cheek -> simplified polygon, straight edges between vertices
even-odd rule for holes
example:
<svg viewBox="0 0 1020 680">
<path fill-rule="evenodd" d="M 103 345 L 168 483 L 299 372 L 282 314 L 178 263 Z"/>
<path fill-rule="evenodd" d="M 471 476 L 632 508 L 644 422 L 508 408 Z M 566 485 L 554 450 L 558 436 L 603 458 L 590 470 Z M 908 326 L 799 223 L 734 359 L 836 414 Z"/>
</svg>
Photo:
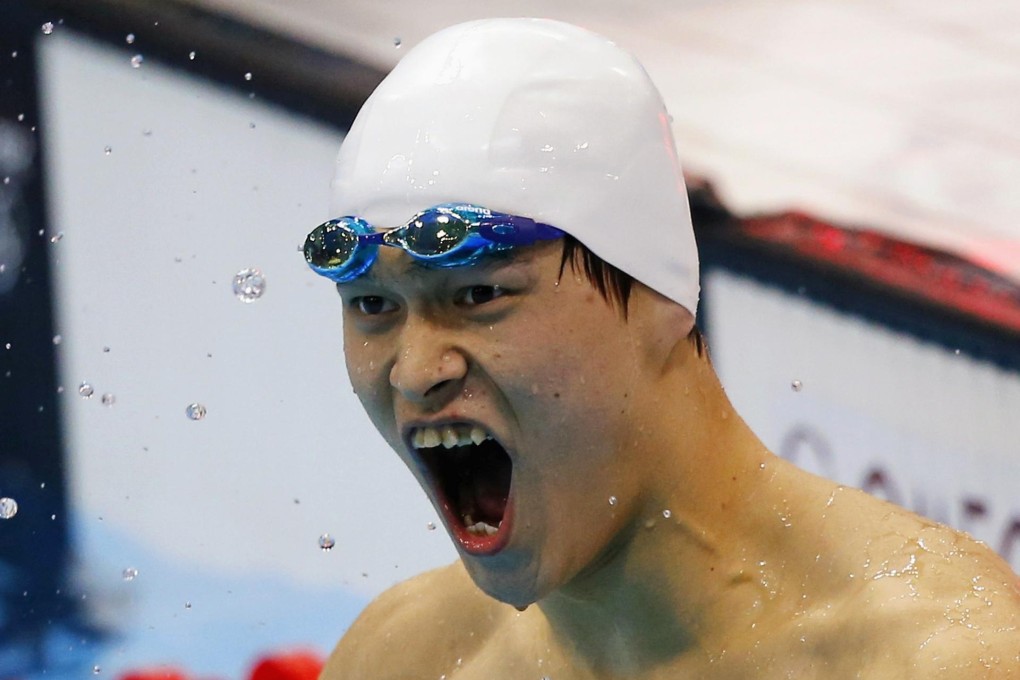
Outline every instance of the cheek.
<svg viewBox="0 0 1020 680">
<path fill-rule="evenodd" d="M 345 332 L 344 345 L 345 364 L 352 387 L 370 418 L 379 430 L 385 434 L 383 427 L 386 423 L 392 423 L 392 410 L 389 405 L 389 381 L 378 343 L 353 333 Z"/>
</svg>

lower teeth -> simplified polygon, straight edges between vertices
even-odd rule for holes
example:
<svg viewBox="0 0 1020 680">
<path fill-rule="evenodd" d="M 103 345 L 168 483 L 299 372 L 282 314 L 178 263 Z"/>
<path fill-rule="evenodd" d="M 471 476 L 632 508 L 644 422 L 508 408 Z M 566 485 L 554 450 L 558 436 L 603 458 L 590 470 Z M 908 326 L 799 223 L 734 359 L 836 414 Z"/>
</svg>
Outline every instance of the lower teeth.
<svg viewBox="0 0 1020 680">
<path fill-rule="evenodd" d="M 498 526 L 493 526 L 484 521 L 480 521 L 475 524 L 469 514 L 464 517 L 467 532 L 473 535 L 480 536 L 490 536 L 494 535 L 498 532 L 501 521 Z"/>
</svg>

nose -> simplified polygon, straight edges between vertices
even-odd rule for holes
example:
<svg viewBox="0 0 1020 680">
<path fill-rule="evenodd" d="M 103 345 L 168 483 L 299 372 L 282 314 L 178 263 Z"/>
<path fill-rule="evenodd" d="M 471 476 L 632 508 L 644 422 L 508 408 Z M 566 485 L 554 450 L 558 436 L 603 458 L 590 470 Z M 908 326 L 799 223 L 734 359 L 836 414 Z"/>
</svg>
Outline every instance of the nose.
<svg viewBox="0 0 1020 680">
<path fill-rule="evenodd" d="M 450 342 L 451 338 L 448 332 L 424 322 L 405 327 L 399 352 L 390 371 L 390 385 L 408 401 L 430 410 L 435 410 L 443 406 L 461 390 L 468 371 L 468 362 L 465 354 Z"/>
</svg>

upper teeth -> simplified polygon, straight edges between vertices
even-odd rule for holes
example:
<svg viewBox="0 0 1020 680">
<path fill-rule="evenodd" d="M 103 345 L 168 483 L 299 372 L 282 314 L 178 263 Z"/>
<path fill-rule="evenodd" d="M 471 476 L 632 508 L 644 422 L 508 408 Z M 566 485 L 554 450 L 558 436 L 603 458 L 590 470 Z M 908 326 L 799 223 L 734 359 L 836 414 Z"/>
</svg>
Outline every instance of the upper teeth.
<svg viewBox="0 0 1020 680">
<path fill-rule="evenodd" d="M 465 425 L 444 425 L 439 427 L 427 426 L 414 429 L 411 439 L 414 449 L 431 448 L 441 445 L 448 449 L 458 446 L 466 446 L 472 444 L 479 444 L 488 439 L 492 439 L 492 436 L 479 426 Z"/>
</svg>

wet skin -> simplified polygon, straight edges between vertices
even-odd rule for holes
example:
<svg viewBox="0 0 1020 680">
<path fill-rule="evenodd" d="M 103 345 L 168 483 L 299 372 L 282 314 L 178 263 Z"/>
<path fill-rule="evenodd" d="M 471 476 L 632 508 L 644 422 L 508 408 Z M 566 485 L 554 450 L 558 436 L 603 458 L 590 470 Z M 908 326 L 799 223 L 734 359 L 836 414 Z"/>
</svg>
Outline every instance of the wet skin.
<svg viewBox="0 0 1020 680">
<path fill-rule="evenodd" d="M 650 342 L 648 324 L 629 323 L 569 268 L 559 277 L 560 242 L 553 242 L 494 257 L 478 266 L 445 270 L 424 270 L 398 251 L 382 252 L 370 275 L 339 287 L 344 306 L 345 353 L 354 388 L 377 428 L 410 467 L 435 503 L 435 491 L 409 453 L 405 438 L 408 426 L 432 423 L 467 422 L 482 424 L 507 450 L 513 462 L 511 498 L 513 513 L 509 543 L 496 555 L 481 557 L 465 555 L 466 565 L 480 587 L 498 600 L 521 606 L 532 603 L 566 581 L 601 554 L 637 511 L 639 477 L 626 452 L 641 442 L 623 422 L 631 420 L 647 374 L 659 370 L 669 346 Z M 609 504 L 610 495 L 619 499 L 615 507 Z"/>
<path fill-rule="evenodd" d="M 323 678 L 553 678 L 808 677 L 927 678 L 1020 677 L 1020 590 L 1015 574 L 992 552 L 961 534 L 861 493 L 805 473 L 770 454 L 733 411 L 709 363 L 686 338 L 691 315 L 643 286 L 635 286 L 627 320 L 569 268 L 559 277 L 560 244 L 546 243 L 476 267 L 440 271 L 420 269 L 398 251 L 383 252 L 368 278 L 339 286 L 344 305 L 345 351 L 352 383 L 377 428 L 417 476 L 434 503 L 438 496 L 407 443 L 407 427 L 427 423 L 482 423 L 505 446 L 513 462 L 510 523 L 506 545 L 492 556 L 461 551 L 461 562 L 402 583 L 370 605 L 337 647 Z"/>
</svg>

